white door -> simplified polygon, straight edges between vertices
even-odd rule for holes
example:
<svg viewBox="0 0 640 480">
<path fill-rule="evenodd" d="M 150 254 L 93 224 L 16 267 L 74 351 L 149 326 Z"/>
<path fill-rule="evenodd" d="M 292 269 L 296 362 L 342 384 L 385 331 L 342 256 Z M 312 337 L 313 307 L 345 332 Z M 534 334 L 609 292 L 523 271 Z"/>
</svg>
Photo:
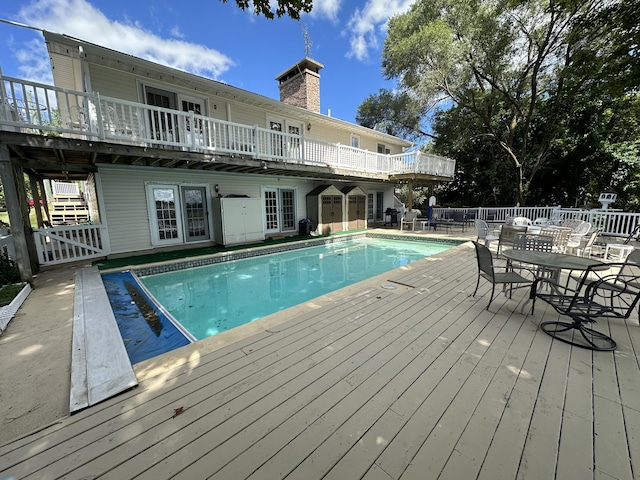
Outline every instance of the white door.
<svg viewBox="0 0 640 480">
<path fill-rule="evenodd" d="M 186 242 L 204 240 L 210 240 L 208 206 L 206 188 L 203 186 L 182 186 L 182 194 Z"/>
<path fill-rule="evenodd" d="M 263 188 L 264 209 L 265 221 L 265 233 L 272 233 L 288 231 L 292 231 L 296 229 L 295 189 L 289 188 Z"/>
<path fill-rule="evenodd" d="M 179 190 L 177 185 L 147 185 L 147 198 L 150 217 L 150 221 L 152 244 L 157 245 L 163 245 L 183 243 L 183 235 L 182 214 L 180 206 L 180 199 Z"/>
</svg>

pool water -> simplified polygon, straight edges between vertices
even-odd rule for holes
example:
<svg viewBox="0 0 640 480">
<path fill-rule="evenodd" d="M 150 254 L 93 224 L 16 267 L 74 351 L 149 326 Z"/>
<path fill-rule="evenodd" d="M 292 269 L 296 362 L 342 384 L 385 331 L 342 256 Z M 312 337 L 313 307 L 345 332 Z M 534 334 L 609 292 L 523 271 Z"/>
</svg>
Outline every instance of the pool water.
<svg viewBox="0 0 640 480">
<path fill-rule="evenodd" d="M 142 277 L 139 279 L 157 301 L 194 337 L 199 340 L 250 322 L 341 288 L 451 248 L 453 245 L 438 243 L 372 239 L 367 238 L 290 251 L 229 262 Z"/>
</svg>

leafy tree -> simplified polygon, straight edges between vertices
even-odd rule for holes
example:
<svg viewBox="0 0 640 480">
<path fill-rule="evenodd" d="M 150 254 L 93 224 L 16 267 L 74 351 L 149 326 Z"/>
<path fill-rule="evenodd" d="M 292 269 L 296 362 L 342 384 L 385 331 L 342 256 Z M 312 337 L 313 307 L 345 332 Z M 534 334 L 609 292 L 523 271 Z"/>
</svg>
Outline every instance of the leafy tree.
<svg viewBox="0 0 640 480">
<path fill-rule="evenodd" d="M 639 0 L 631 0 L 637 5 L 635 9 L 617 1 L 575 0 L 559 2 L 552 0 L 465 0 L 418 0 L 407 13 L 391 19 L 383 53 L 383 67 L 387 78 L 398 78 L 402 90 L 419 105 L 413 111 L 420 111 L 420 105 L 431 105 L 443 97 L 454 103 L 455 112 L 444 111 L 436 115 L 435 137 L 446 131 L 445 138 L 436 138 L 434 144 L 436 150 L 457 159 L 459 174 L 493 175 L 491 185 L 482 186 L 476 175 L 474 188 L 495 199 L 495 204 L 524 203 L 538 186 L 536 179 L 556 160 L 559 147 L 571 148 L 578 112 L 589 110 L 588 106 L 611 104 L 616 92 L 627 92 L 635 85 L 633 72 L 637 73 L 638 33 L 636 15 Z M 462 179 L 459 185 L 450 185 L 448 191 L 470 192 Z M 455 118 L 459 125 L 446 125 Z M 592 92 L 597 99 L 589 97 L 585 92 Z M 583 103 L 576 108 L 576 98 Z"/>
<path fill-rule="evenodd" d="M 240 9 L 245 10 L 252 8 L 255 15 L 264 15 L 265 18 L 272 19 L 276 16 L 279 18 L 286 14 L 291 18 L 295 20 L 300 20 L 300 12 L 310 13 L 312 9 L 312 0 L 277 0 L 277 5 L 275 8 L 275 16 L 272 10 L 272 3 L 268 0 L 236 0 L 236 4 Z M 220 0 L 225 4 L 229 0 Z"/>
<path fill-rule="evenodd" d="M 429 110 L 407 91 L 392 91 L 381 88 L 377 95 L 370 95 L 359 105 L 356 115 L 356 122 L 363 126 L 381 131 L 388 134 L 412 140 L 416 140 L 423 136 L 433 137 L 422 124 Z"/>
</svg>

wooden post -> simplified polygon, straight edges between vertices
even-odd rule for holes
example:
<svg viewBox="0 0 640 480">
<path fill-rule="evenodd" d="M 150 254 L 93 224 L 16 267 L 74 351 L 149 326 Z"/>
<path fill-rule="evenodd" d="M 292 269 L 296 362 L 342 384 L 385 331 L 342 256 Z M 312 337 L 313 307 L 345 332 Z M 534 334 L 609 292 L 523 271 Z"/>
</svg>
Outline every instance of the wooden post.
<svg viewBox="0 0 640 480">
<path fill-rule="evenodd" d="M 408 182 L 408 198 L 407 202 L 408 204 L 408 208 L 407 206 L 408 211 L 411 211 L 413 207 L 413 181 L 410 179 Z"/>
<path fill-rule="evenodd" d="M 21 280 L 27 282 L 32 283 L 33 277 L 30 258 L 25 233 L 25 229 L 31 227 L 24 224 L 23 217 L 18 194 L 16 173 L 11 162 L 8 147 L 0 143 L 0 175 L 4 189 L 5 199 L 15 246 L 16 256 L 16 262 L 20 275 Z"/>
<path fill-rule="evenodd" d="M 40 201 L 41 197 L 38 188 L 38 183 L 36 178 L 33 173 L 28 173 L 34 203 L 34 207 L 37 221 L 38 228 L 43 228 L 43 221 L 41 205 Z"/>
<path fill-rule="evenodd" d="M 45 187 L 44 182 L 42 178 L 40 178 L 38 182 L 40 187 L 40 191 L 43 192 L 42 201 L 43 199 L 43 206 L 47 219 L 48 223 L 49 221 L 49 226 L 51 226 L 51 216 L 49 210 L 48 202 Z"/>
</svg>

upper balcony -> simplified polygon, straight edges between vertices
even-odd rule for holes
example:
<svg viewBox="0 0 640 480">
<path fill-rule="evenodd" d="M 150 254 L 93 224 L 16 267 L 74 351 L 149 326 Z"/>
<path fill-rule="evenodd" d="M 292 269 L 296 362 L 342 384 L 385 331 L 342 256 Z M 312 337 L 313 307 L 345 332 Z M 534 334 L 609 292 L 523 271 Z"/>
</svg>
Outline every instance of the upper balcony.
<svg viewBox="0 0 640 480">
<path fill-rule="evenodd" d="M 342 176 L 364 177 L 391 180 L 406 178 L 429 181 L 448 181 L 453 180 L 456 160 L 415 151 L 393 155 L 382 154 L 316 139 L 303 135 L 297 135 L 215 119 L 190 112 L 184 112 L 102 96 L 97 93 L 78 92 L 0 75 L 0 130 L 110 143 L 142 148 L 172 150 L 199 155 L 188 160 L 219 165 L 226 159 L 250 159 L 259 161 L 262 169 L 272 168 L 276 164 L 282 166 L 314 167 L 314 171 L 325 169 Z M 174 156 L 176 164 L 185 160 Z"/>
</svg>

